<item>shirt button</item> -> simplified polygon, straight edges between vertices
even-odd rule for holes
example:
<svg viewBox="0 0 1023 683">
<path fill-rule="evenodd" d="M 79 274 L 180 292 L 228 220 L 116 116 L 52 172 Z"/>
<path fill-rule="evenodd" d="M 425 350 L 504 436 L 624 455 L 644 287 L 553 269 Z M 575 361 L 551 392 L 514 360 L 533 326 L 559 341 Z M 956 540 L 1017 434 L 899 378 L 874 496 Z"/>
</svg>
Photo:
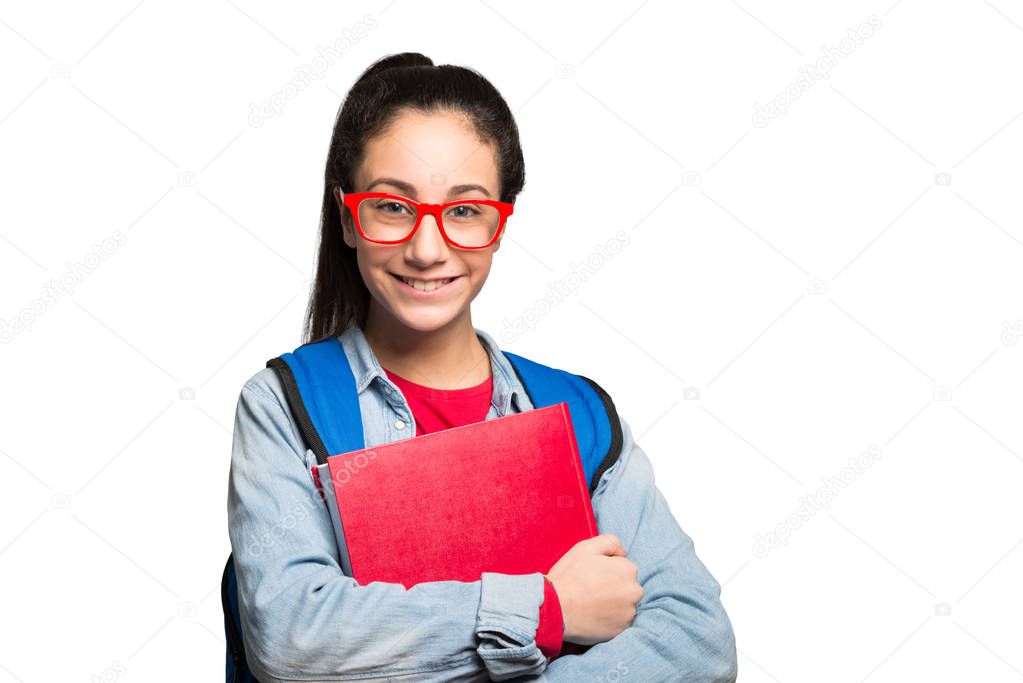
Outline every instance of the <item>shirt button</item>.
<svg viewBox="0 0 1023 683">
<path fill-rule="evenodd" d="M 404 421 L 399 419 L 395 421 L 394 426 L 398 429 L 400 430 L 405 428 L 406 424 Z"/>
</svg>

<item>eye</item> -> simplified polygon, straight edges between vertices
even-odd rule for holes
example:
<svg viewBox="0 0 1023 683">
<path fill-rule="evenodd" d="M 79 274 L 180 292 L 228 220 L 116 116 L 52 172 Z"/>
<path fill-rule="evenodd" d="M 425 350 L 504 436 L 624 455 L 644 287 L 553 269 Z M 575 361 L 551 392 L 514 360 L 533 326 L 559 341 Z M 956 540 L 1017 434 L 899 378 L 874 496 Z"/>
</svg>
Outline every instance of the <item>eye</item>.
<svg viewBox="0 0 1023 683">
<path fill-rule="evenodd" d="M 399 214 L 403 212 L 408 211 L 408 207 L 403 203 L 392 200 L 383 200 L 376 205 L 376 209 L 386 213 Z"/>
<path fill-rule="evenodd" d="M 461 204 L 451 208 L 451 214 L 458 218 L 465 218 L 474 216 L 480 213 L 478 209 L 473 205 Z"/>
</svg>

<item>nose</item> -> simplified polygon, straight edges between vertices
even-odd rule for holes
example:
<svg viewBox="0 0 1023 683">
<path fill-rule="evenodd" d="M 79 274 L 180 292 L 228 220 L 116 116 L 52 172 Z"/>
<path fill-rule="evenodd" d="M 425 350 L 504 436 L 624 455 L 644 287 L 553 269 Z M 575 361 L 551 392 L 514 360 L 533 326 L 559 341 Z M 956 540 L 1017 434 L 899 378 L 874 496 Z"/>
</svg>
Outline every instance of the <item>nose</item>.
<svg viewBox="0 0 1023 683">
<path fill-rule="evenodd" d="M 415 233 L 406 243 L 406 257 L 413 261 L 426 265 L 444 259 L 447 255 L 449 247 L 445 240 L 435 217 L 431 215 L 424 215 Z"/>
</svg>

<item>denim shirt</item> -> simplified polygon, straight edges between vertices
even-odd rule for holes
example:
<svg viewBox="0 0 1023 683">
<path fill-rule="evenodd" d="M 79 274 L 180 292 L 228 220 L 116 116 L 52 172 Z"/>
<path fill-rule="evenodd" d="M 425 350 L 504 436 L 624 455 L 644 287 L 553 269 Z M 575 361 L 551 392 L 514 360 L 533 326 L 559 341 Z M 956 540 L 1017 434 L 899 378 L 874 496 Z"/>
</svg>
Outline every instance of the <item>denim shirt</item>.
<svg viewBox="0 0 1023 683">
<path fill-rule="evenodd" d="M 265 367 L 243 384 L 236 408 L 228 490 L 228 525 L 237 576 L 241 625 L 248 664 L 260 681 L 533 681 L 570 682 L 626 679 L 639 682 L 682 681 L 734 681 L 738 672 L 733 628 L 720 601 L 720 586 L 695 553 L 693 541 L 679 526 L 655 483 L 652 466 L 622 418 L 624 442 L 619 460 L 604 472 L 591 499 L 599 533 L 614 532 L 638 567 L 637 579 L 644 591 L 632 624 L 611 640 L 591 646 L 586 653 L 547 660 L 534 642 L 544 587 L 542 573 L 514 575 L 485 571 L 477 582 L 432 581 L 410 587 L 382 581 L 361 585 L 341 572 L 330 517 L 310 474 L 316 455 L 304 446 L 280 381 L 273 370 Z M 406 398 L 384 372 L 360 328 L 353 324 L 339 337 L 355 378 L 367 447 L 415 436 L 415 425 Z M 492 362 L 493 393 L 487 419 L 534 409 L 511 364 L 490 335 L 474 327 Z"/>
</svg>

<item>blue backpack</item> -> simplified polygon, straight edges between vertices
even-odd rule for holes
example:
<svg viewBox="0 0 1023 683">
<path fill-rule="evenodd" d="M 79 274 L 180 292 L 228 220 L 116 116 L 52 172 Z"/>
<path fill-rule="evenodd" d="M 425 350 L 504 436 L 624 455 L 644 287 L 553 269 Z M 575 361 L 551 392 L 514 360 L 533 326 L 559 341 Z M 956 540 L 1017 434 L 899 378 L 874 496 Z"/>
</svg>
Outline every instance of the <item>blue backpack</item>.
<svg viewBox="0 0 1023 683">
<path fill-rule="evenodd" d="M 340 341 L 335 335 L 299 346 L 295 351 L 269 360 L 266 365 L 276 372 L 284 388 L 290 409 L 307 447 L 313 451 L 319 464 L 325 463 L 328 456 L 364 448 L 364 434 L 355 380 Z M 622 446 L 622 428 L 614 405 L 608 394 L 594 381 L 586 377 L 550 367 L 504 351 L 534 407 L 539 408 L 567 402 L 584 472 L 592 496 L 604 472 L 618 460 Z M 230 683 L 248 683 L 257 681 L 247 666 L 241 631 L 237 594 L 237 585 L 232 552 L 222 574 L 221 594 L 227 645 L 226 680 Z"/>
</svg>

